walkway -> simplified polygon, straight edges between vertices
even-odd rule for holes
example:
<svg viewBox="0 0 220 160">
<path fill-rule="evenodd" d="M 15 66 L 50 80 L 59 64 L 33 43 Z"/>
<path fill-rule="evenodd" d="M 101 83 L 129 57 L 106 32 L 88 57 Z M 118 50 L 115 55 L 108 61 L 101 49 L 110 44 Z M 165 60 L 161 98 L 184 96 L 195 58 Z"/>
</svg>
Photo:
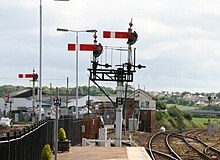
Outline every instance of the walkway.
<svg viewBox="0 0 220 160">
<path fill-rule="evenodd" d="M 73 159 L 80 160 L 151 160 L 149 156 L 143 147 L 71 147 L 69 152 L 59 153 L 58 156 L 58 160 L 75 160 Z"/>
</svg>

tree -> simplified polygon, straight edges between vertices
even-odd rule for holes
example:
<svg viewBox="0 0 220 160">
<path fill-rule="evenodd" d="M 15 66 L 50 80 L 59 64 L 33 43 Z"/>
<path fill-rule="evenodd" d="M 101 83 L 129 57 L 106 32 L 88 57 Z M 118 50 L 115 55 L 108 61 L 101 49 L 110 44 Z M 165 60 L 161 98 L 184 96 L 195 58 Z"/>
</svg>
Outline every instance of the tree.
<svg viewBox="0 0 220 160">
<path fill-rule="evenodd" d="M 183 95 L 192 94 L 190 92 L 186 91 L 185 91 L 181 93 L 181 97 L 185 96 Z"/>
<path fill-rule="evenodd" d="M 86 95 L 87 91 L 87 90 L 84 91 L 83 87 L 79 87 L 79 95 Z"/>
<path fill-rule="evenodd" d="M 182 99 L 179 99 L 177 100 L 177 104 L 186 106 L 190 104 L 190 101 L 186 99 L 180 98 Z"/>
<path fill-rule="evenodd" d="M 163 100 L 159 100 L 159 98 L 156 102 L 156 109 L 161 110 L 165 110 L 166 108 L 166 102 Z"/>
<path fill-rule="evenodd" d="M 66 87 L 60 87 L 59 90 L 59 94 L 64 95 L 66 94 Z"/>
<path fill-rule="evenodd" d="M 84 96 L 85 95 L 89 94 L 88 93 L 88 88 L 89 87 L 85 86 L 80 87 L 82 88 Z"/>
<path fill-rule="evenodd" d="M 172 96 L 173 97 L 167 98 L 167 104 L 176 104 L 176 98 Z"/>
</svg>

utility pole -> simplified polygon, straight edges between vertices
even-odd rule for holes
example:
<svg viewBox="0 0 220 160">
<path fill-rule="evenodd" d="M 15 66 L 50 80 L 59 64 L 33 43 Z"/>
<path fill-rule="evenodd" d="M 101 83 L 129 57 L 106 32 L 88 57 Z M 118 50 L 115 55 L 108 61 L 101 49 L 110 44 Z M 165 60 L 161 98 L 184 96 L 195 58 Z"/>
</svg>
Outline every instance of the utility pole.
<svg viewBox="0 0 220 160">
<path fill-rule="evenodd" d="M 54 104 L 56 107 L 56 112 L 55 127 L 55 160 L 57 160 L 57 156 L 58 146 L 58 121 L 59 117 L 58 116 L 59 108 L 61 104 L 61 98 L 59 98 L 59 90 L 57 86 L 56 88 L 56 98 L 54 98 Z"/>
<path fill-rule="evenodd" d="M 68 109 L 68 96 L 69 84 L 69 78 L 67 76 L 67 84 L 66 97 L 66 106 Z"/>
<path fill-rule="evenodd" d="M 54 106 L 53 105 L 52 90 L 52 83 L 50 83 L 50 107 Z"/>
<path fill-rule="evenodd" d="M 208 124 L 208 135 L 211 136 L 212 136 L 213 132 L 211 122 L 211 114 L 209 113 Z M 209 112 L 210 112 L 212 111 L 211 110 L 211 96 L 208 96 L 209 106 Z"/>
<path fill-rule="evenodd" d="M 33 108 L 32 113 L 32 124 L 34 124 L 36 120 L 35 117 L 35 82 L 34 77 L 32 81 L 33 83 L 32 96 L 32 110 Z M 33 75 L 35 75 L 35 71 L 33 68 Z"/>
</svg>

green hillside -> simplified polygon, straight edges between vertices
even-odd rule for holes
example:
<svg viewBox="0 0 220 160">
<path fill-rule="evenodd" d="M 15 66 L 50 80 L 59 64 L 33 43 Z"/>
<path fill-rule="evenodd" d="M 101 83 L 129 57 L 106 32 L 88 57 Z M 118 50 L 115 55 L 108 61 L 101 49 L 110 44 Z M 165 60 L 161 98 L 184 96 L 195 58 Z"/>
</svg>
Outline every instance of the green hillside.
<svg viewBox="0 0 220 160">
<path fill-rule="evenodd" d="M 163 127 L 162 126 L 169 130 L 176 129 L 196 128 L 199 126 L 191 120 L 193 119 L 193 118 L 191 114 L 187 113 L 183 113 L 176 107 L 170 107 L 172 108 L 168 108 L 167 111 L 163 111 L 161 110 L 156 112 L 156 116 L 157 124 L 156 122 L 157 128 Z"/>
</svg>

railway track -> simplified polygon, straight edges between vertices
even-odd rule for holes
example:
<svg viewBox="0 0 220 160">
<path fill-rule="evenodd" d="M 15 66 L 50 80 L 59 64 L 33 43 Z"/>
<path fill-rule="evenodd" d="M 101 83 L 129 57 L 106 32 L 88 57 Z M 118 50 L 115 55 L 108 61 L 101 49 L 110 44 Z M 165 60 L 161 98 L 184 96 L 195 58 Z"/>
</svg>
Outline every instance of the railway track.
<svg viewBox="0 0 220 160">
<path fill-rule="evenodd" d="M 207 132 L 202 132 L 196 135 L 197 140 L 198 139 L 200 139 L 208 144 L 209 144 L 209 146 L 205 148 L 204 152 L 207 153 L 210 148 L 213 148 L 219 151 L 220 151 L 220 133 L 218 132 L 217 132 L 212 136 L 210 137 Z"/>
<path fill-rule="evenodd" d="M 179 131 L 180 130 L 170 132 L 160 133 L 160 132 L 153 135 L 151 137 L 148 143 L 148 148 L 146 148 L 146 149 L 153 160 L 168 159 L 186 160 L 193 159 L 202 159 L 206 160 L 210 159 L 212 155 L 216 155 L 220 156 L 220 151 L 214 146 L 220 145 L 220 141 L 214 145 L 209 145 L 211 144 L 204 141 L 203 140 L 201 134 L 203 134 L 207 131 L 204 130 L 198 129 L 193 129 L 189 130 Z"/>
<path fill-rule="evenodd" d="M 151 157 L 153 160 L 162 159 L 171 159 L 175 160 L 178 158 L 174 157 L 175 155 L 175 153 L 171 150 L 169 149 L 171 148 L 168 143 L 167 145 L 166 138 L 166 133 L 159 133 L 161 132 L 154 134 L 150 139 L 148 145 L 148 147 L 147 152 L 148 150 Z"/>
<path fill-rule="evenodd" d="M 220 150 L 217 148 L 214 147 L 219 146 L 220 140 L 219 142 L 219 138 L 217 142 L 217 143 L 212 144 L 212 142 L 210 142 L 206 141 L 206 142 L 202 139 L 205 139 L 201 137 L 204 137 L 199 135 L 202 134 L 207 134 L 207 132 L 203 132 L 196 134 L 195 137 L 198 141 L 202 143 L 206 146 L 204 150 L 203 149 L 203 153 L 204 153 L 210 157 L 213 155 L 215 155 L 220 156 Z"/>
<path fill-rule="evenodd" d="M 136 134 L 132 133 L 128 134 L 132 135 L 132 139 L 139 145 L 145 147 L 150 156 L 151 156 L 152 160 L 201 160 L 208 160 L 214 155 L 218 155 L 216 156 L 220 157 L 220 132 L 216 132 L 215 135 L 211 136 L 211 137 L 207 135 L 207 130 L 201 129 L 190 129 L 186 130 L 179 130 L 164 132 L 159 132 L 155 134 L 152 135 L 148 134 L 145 135 L 141 132 Z M 108 129 L 108 134 L 114 132 L 114 129 Z M 127 139 L 128 135 L 127 134 L 125 138 Z"/>
<path fill-rule="evenodd" d="M 211 157 L 203 152 L 203 151 L 206 147 L 208 145 L 204 143 L 206 142 L 200 141 L 196 138 L 196 136 L 197 134 L 201 132 L 202 131 L 196 130 L 190 130 L 192 131 L 187 131 L 187 132 L 183 134 L 183 137 L 185 141 L 192 149 L 194 151 L 199 155 L 197 156 L 201 158 L 199 159 L 205 159 L 209 160 L 210 158 Z"/>
<path fill-rule="evenodd" d="M 195 158 L 199 156 L 198 155 L 195 151 L 191 149 L 189 145 L 185 142 L 184 137 L 183 138 L 182 133 L 172 132 L 167 135 L 167 139 L 170 141 L 166 143 L 169 143 L 173 150 L 176 154 L 179 160 L 180 159 L 197 159 Z"/>
</svg>

